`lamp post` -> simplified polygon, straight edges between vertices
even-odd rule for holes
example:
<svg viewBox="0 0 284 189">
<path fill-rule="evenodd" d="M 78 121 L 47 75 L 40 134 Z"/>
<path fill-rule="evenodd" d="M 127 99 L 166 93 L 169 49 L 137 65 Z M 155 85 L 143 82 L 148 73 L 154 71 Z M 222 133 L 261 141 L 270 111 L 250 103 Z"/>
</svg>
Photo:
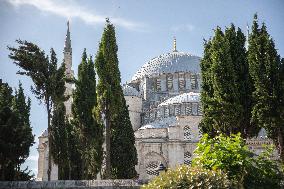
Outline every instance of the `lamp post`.
<svg viewBox="0 0 284 189">
<path fill-rule="evenodd" d="M 167 170 L 165 166 L 164 166 L 162 162 L 159 164 L 158 171 L 159 175 L 162 171 L 166 171 Z"/>
</svg>

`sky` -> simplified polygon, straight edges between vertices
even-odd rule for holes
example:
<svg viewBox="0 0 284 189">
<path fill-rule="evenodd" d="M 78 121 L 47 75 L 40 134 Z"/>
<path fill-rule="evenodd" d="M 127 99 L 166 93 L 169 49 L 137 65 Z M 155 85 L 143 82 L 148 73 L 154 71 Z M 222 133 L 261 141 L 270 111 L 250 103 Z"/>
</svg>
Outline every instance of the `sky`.
<svg viewBox="0 0 284 189">
<path fill-rule="evenodd" d="M 105 23 L 105 18 L 109 18 L 116 28 L 116 35 L 118 46 L 118 54 L 122 83 L 129 81 L 134 74 L 144 63 L 161 54 L 172 51 L 173 45 L 173 38 L 177 37 L 177 51 L 187 52 L 202 57 L 204 40 L 209 39 L 213 34 L 215 28 L 219 26 L 223 29 L 233 23 L 247 33 L 246 25 L 251 25 L 254 13 L 258 13 L 259 21 L 266 24 L 269 32 L 275 42 L 279 54 L 284 58 L 284 0 L 241 0 L 237 1 L 229 0 L 147 0 L 83 0 L 79 1 L 73 0 L 0 0 L 0 79 L 16 89 L 20 80 L 27 95 L 32 99 L 31 116 L 30 120 L 36 142 L 30 150 L 30 155 L 24 166 L 28 166 L 36 176 L 38 154 L 36 149 L 38 144 L 38 137 L 47 126 L 47 116 L 44 105 L 39 102 L 30 91 L 32 81 L 26 77 L 15 74 L 19 70 L 8 57 L 9 53 L 6 46 L 16 46 L 15 39 L 21 39 L 35 43 L 49 55 L 50 47 L 54 48 L 60 64 L 63 59 L 63 48 L 67 27 L 66 22 L 70 19 L 70 25 L 73 55 L 73 68 L 76 74 L 83 50 L 86 47 L 88 55 L 95 56 Z"/>
</svg>

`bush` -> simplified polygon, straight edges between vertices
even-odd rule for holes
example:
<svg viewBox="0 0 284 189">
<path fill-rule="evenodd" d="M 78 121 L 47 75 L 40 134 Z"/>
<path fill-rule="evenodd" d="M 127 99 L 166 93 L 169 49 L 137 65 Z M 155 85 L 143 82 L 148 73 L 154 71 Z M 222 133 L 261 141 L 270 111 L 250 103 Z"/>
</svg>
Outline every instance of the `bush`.
<svg viewBox="0 0 284 189">
<path fill-rule="evenodd" d="M 204 134 L 197 146 L 196 151 L 195 149 L 194 153 L 196 157 L 192 160 L 193 166 L 201 166 L 211 170 L 220 169 L 227 172 L 229 179 L 234 179 L 240 181 L 244 180 L 244 175 L 246 167 L 250 164 L 250 159 L 253 155 L 253 153 L 249 151 L 248 147 L 245 145 L 245 141 L 241 138 L 240 134 L 236 135 L 232 135 L 231 137 L 227 137 L 222 134 L 213 138 L 209 138 L 208 134 Z"/>
<path fill-rule="evenodd" d="M 280 163 L 272 159 L 272 154 L 274 149 L 271 147 L 269 148 L 257 157 L 253 158 L 254 154 L 250 152 L 244 141 L 239 134 L 235 135 L 231 135 L 231 137 L 227 137 L 223 135 L 216 136 L 215 138 L 209 138 L 207 134 L 205 134 L 200 141 L 197 146 L 196 150 L 194 151 L 195 157 L 192 162 L 192 166 L 201 166 L 204 168 L 212 170 L 221 170 L 227 173 L 230 180 L 233 188 L 263 189 L 276 189 L 281 188 L 281 184 L 283 181 L 283 172 L 280 167 Z"/>
<path fill-rule="evenodd" d="M 183 165 L 173 170 L 169 170 L 166 172 L 161 173 L 158 177 L 154 178 L 149 184 L 142 186 L 142 189 L 171 189 L 169 188 L 176 189 L 185 189 L 189 188 L 194 189 L 209 189 L 207 188 L 216 189 L 222 189 L 229 188 L 229 181 L 227 175 L 220 170 L 210 170 L 199 167 L 192 167 L 185 165 Z"/>
<path fill-rule="evenodd" d="M 272 155 L 274 150 L 273 146 L 267 146 L 265 151 L 259 155 L 259 156 L 252 160 L 251 166 L 248 169 L 248 173 L 245 178 L 244 183 L 245 188 L 254 189 L 279 189 L 284 186 L 283 185 L 283 177 L 284 179 L 283 171 L 283 167 L 280 163 L 279 161 L 275 160 L 272 159 Z"/>
</svg>

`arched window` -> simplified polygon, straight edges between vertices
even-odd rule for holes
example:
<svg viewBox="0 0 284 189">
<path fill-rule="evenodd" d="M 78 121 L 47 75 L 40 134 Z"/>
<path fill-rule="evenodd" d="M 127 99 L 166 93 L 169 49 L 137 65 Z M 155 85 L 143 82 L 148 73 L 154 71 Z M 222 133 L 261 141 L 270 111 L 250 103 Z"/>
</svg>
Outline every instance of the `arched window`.
<svg viewBox="0 0 284 189">
<path fill-rule="evenodd" d="M 202 106 L 199 102 L 198 105 L 198 115 L 202 115 L 203 114 L 202 110 Z"/>
<path fill-rule="evenodd" d="M 192 104 L 190 103 L 191 104 L 186 104 L 186 108 L 185 111 L 186 115 L 191 115 L 192 113 Z"/>
<path fill-rule="evenodd" d="M 175 108 L 175 115 L 180 115 L 181 109 L 180 110 L 180 105 L 176 105 Z"/>
<path fill-rule="evenodd" d="M 191 82 L 191 89 L 196 89 L 196 75 L 195 74 L 191 74 L 190 78 Z"/>
<path fill-rule="evenodd" d="M 165 112 L 164 115 L 165 117 L 169 117 L 169 108 L 167 107 L 165 107 L 164 112 Z"/>
<path fill-rule="evenodd" d="M 189 165 L 191 164 L 191 158 L 192 156 L 190 152 L 188 151 L 184 153 L 184 164 Z"/>
<path fill-rule="evenodd" d="M 184 140 L 190 141 L 191 139 L 191 130 L 189 126 L 185 126 L 184 129 Z"/>
<path fill-rule="evenodd" d="M 168 90 L 174 89 L 173 88 L 173 77 L 170 73 L 168 76 L 167 74 L 167 86 Z"/>
<path fill-rule="evenodd" d="M 198 115 L 198 104 L 196 103 L 192 103 L 192 115 Z"/>
<path fill-rule="evenodd" d="M 181 90 L 185 89 L 185 77 L 184 73 L 179 73 L 179 79 L 178 77 L 179 81 L 179 89 Z"/>
<path fill-rule="evenodd" d="M 158 78 L 156 80 L 156 91 L 161 91 L 161 80 L 162 79 Z"/>
</svg>

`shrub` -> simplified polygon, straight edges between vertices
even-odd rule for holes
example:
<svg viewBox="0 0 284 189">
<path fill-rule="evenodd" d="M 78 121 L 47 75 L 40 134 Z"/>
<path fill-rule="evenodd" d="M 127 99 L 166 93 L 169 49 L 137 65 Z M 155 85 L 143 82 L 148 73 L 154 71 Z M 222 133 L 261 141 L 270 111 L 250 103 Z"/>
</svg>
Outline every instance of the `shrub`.
<svg viewBox="0 0 284 189">
<path fill-rule="evenodd" d="M 227 137 L 223 135 L 216 136 L 215 138 L 209 138 L 207 134 L 205 134 L 200 141 L 197 146 L 196 150 L 194 151 L 195 157 L 192 162 L 192 166 L 200 166 L 207 169 L 214 170 L 221 170 L 227 173 L 230 180 L 233 188 L 265 189 L 276 189 L 281 188 L 281 184 L 283 181 L 283 172 L 281 169 L 280 165 L 277 161 L 272 159 L 273 148 L 269 148 L 257 157 L 253 158 L 254 154 L 250 152 L 244 141 L 239 134 L 235 135 L 231 135 L 231 137 Z"/>
<path fill-rule="evenodd" d="M 154 178 L 149 184 L 142 186 L 142 189 L 179 189 L 185 189 L 189 188 L 194 189 L 209 189 L 207 188 L 216 189 L 222 189 L 229 188 L 229 181 L 227 175 L 220 170 L 209 170 L 204 168 L 198 167 L 191 167 L 186 165 L 182 165 L 172 170 L 171 169 L 166 172 L 161 173 L 158 177 Z"/>
<path fill-rule="evenodd" d="M 259 156 L 254 159 L 251 160 L 251 165 L 248 169 L 248 172 L 245 178 L 244 183 L 245 188 L 254 189 L 279 189 L 284 186 L 283 185 L 284 178 L 283 171 L 283 167 L 278 160 L 273 160 L 272 154 L 275 149 L 273 146 L 267 146 L 265 151 L 260 154 Z"/>
</svg>

